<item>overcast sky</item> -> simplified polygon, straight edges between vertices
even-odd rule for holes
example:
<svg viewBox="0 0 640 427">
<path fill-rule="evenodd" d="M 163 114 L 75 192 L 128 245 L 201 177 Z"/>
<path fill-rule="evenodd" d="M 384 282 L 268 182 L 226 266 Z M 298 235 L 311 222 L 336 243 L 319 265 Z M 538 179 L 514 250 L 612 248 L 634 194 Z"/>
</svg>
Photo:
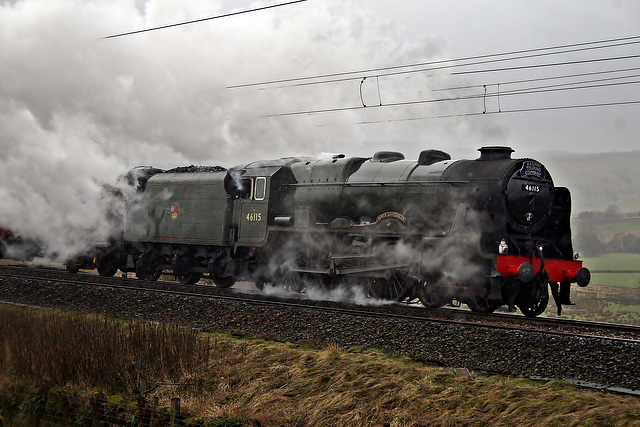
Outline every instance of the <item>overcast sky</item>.
<svg viewBox="0 0 640 427">
<path fill-rule="evenodd" d="M 341 152 L 350 155 L 371 155 L 375 150 L 393 149 L 415 159 L 421 149 L 436 148 L 451 152 L 454 157 L 475 157 L 481 145 L 509 145 L 516 149 L 516 155 L 531 156 L 548 151 L 604 152 L 638 150 L 640 105 L 640 58 L 612 59 L 640 55 L 639 38 L 624 46 L 583 45 L 588 48 L 579 52 L 536 51 L 539 57 L 509 61 L 507 56 L 490 56 L 493 62 L 462 66 L 472 61 L 440 62 L 437 71 L 431 66 L 397 68 L 393 67 L 640 36 L 640 3 L 634 0 L 518 1 L 316 0 L 194 24 L 110 39 L 106 36 L 285 2 L 202 0 L 0 0 L 0 198 L 3 202 L 2 220 L 28 228 L 40 227 L 45 234 L 80 222 L 87 229 L 101 219 L 93 209 L 102 182 L 111 182 L 127 168 L 145 163 L 165 167 L 187 164 L 219 164 L 228 166 L 264 158 Z M 233 88 L 229 86 L 285 80 L 285 82 Z M 586 105 L 628 103 L 627 105 L 575 108 Z M 341 73 L 339 78 L 320 77 Z"/>
</svg>

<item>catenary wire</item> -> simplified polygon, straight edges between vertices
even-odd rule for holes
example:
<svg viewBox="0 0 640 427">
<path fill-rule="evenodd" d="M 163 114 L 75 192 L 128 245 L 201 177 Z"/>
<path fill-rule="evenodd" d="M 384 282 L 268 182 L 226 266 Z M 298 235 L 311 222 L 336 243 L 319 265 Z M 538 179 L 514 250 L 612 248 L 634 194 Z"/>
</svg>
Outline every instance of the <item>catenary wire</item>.
<svg viewBox="0 0 640 427">
<path fill-rule="evenodd" d="M 640 70 L 640 67 L 629 67 L 620 69 L 596 71 L 592 72 L 577 73 L 543 77 L 524 79 L 481 84 L 440 88 L 431 89 L 432 92 L 468 89 L 482 87 L 486 85 L 510 85 L 534 82 L 540 81 L 557 80 L 572 78 L 583 77 L 608 74 L 621 73 Z M 601 80 L 606 80 L 618 78 L 624 78 L 628 76 L 617 77 L 604 79 Z"/>
<path fill-rule="evenodd" d="M 640 84 L 640 80 L 628 82 L 615 82 L 592 84 L 584 86 L 572 87 L 561 87 L 559 86 L 576 85 L 603 81 L 597 80 L 592 82 L 575 82 L 570 84 L 536 86 L 508 91 L 504 91 L 499 94 L 475 94 L 463 96 L 437 98 L 398 102 L 379 105 L 364 106 L 360 105 L 320 109 L 280 113 L 267 115 L 266 117 L 278 117 L 307 115 L 337 112 L 376 108 L 405 106 L 443 102 L 460 101 L 499 97 L 555 92 L 562 91 L 591 89 L 627 85 L 636 84 Z M 623 77 L 624 78 L 638 77 L 638 75 Z"/>
<path fill-rule="evenodd" d="M 429 68 L 424 68 L 375 74 L 379 76 L 395 75 L 471 66 L 497 62 L 518 60 L 544 56 L 572 53 L 581 51 L 617 47 L 640 43 L 640 36 L 627 37 L 561 45 L 542 48 L 529 49 L 493 54 L 480 55 L 449 59 L 430 61 L 418 63 L 343 72 L 323 74 L 312 76 L 299 77 L 233 85 L 226 87 L 230 89 L 243 88 L 255 86 L 263 86 L 286 83 L 303 82 L 296 85 L 303 85 L 327 83 L 331 83 L 348 80 L 361 79 L 366 75 L 371 77 L 373 73 L 410 68 L 429 66 Z M 566 49 L 558 52 L 545 52 L 559 49 Z M 498 59 L 499 57 L 518 55 L 514 57 Z M 470 63 L 454 64 L 464 61 L 475 61 Z M 593 46 L 606 44 L 602 46 Z"/>
<path fill-rule="evenodd" d="M 362 125 L 369 124 L 386 123 L 406 121 L 413 121 L 435 119 L 466 117 L 501 114 L 534 112 L 560 110 L 577 109 L 604 107 L 634 105 L 640 105 L 640 100 L 632 100 L 630 101 L 609 102 L 599 103 L 564 105 L 557 106 L 535 107 L 503 110 L 499 111 L 475 112 L 444 115 L 415 117 L 411 118 L 393 119 L 379 120 L 363 121 L 356 123 Z"/>
<path fill-rule="evenodd" d="M 309 0 L 295 0 L 288 2 L 250 9 L 246 10 L 219 15 L 210 17 L 187 21 L 155 27 L 139 30 L 116 34 L 104 37 L 103 39 L 109 39 L 154 31 L 164 29 L 192 24 L 212 20 L 223 18 L 254 12 L 261 11 L 308 1 Z"/>
<path fill-rule="evenodd" d="M 576 65 L 602 62 L 635 59 L 640 58 L 640 55 L 627 55 L 625 56 L 596 58 L 580 60 L 550 63 L 546 64 L 536 64 L 497 68 L 481 69 L 462 71 L 453 71 L 449 75 L 463 75 L 488 73 L 532 69 Z M 382 73 L 377 75 L 364 76 L 367 77 L 389 77 L 403 74 L 420 73 L 430 71 L 435 71 L 449 69 L 466 66 L 479 65 L 502 61 L 503 60 L 494 60 L 490 61 L 485 61 L 468 64 L 464 64 L 441 66 L 401 72 Z M 356 77 L 352 77 L 301 83 L 284 86 L 280 86 L 277 88 L 307 86 L 323 84 L 337 83 L 358 80 L 362 80 L 362 76 Z M 227 88 L 238 88 L 244 86 L 231 86 Z M 505 60 L 519 59 L 523 58 L 512 58 Z"/>
</svg>

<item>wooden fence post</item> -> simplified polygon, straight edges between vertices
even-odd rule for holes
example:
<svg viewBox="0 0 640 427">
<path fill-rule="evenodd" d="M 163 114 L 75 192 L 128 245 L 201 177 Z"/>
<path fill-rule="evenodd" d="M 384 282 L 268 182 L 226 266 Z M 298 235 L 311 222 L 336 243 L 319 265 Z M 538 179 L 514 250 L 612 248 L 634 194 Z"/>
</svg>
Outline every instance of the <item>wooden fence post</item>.
<svg viewBox="0 0 640 427">
<path fill-rule="evenodd" d="M 181 426 L 180 407 L 180 398 L 176 397 L 175 397 L 171 399 L 170 427 L 177 427 Z"/>
<path fill-rule="evenodd" d="M 100 424 L 104 418 L 106 410 L 106 395 L 100 392 L 95 394 L 93 402 L 93 425 L 96 426 L 100 425 Z"/>
</svg>

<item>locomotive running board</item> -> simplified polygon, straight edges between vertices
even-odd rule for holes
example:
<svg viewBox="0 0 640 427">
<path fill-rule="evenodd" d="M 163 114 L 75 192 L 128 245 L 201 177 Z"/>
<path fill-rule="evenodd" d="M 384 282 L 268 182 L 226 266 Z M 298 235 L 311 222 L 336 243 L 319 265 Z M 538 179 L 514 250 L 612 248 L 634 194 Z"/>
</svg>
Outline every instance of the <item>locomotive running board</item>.
<svg viewBox="0 0 640 427">
<path fill-rule="evenodd" d="M 289 271 L 301 273 L 318 274 L 323 274 L 332 276 L 352 274 L 367 273 L 386 270 L 390 269 L 407 268 L 410 264 L 403 263 L 399 264 L 392 264 L 373 266 L 365 266 L 355 267 L 337 268 L 333 269 L 329 268 L 324 269 L 316 268 L 295 267 L 290 269 Z"/>
</svg>

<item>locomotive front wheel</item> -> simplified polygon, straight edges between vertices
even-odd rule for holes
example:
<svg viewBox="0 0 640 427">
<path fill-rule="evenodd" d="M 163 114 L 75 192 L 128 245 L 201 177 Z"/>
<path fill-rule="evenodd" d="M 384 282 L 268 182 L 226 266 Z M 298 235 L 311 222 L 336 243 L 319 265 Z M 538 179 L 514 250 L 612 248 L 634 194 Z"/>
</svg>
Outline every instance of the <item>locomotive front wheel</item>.
<svg viewBox="0 0 640 427">
<path fill-rule="evenodd" d="M 547 307 L 549 298 L 548 286 L 545 284 L 543 289 L 537 289 L 537 298 L 533 299 L 528 299 L 525 303 L 521 303 L 517 304 L 521 312 L 527 317 L 535 317 L 543 313 Z"/>
</svg>

